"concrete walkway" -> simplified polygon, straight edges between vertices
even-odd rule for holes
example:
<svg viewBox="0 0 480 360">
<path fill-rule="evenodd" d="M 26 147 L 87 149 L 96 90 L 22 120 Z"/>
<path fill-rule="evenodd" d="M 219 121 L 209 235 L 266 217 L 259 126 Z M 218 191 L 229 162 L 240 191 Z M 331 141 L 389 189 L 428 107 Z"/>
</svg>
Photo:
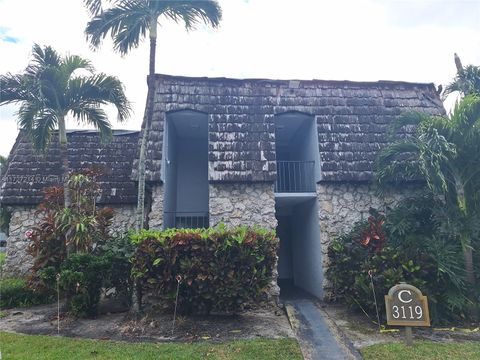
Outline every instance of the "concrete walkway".
<svg viewBox="0 0 480 360">
<path fill-rule="evenodd" d="M 318 300 L 308 296 L 300 296 L 290 297 L 284 300 L 290 322 L 298 338 L 303 355 L 306 360 L 329 360 L 362 359 L 360 354 L 339 330 L 333 322 L 329 319 L 327 314 L 321 308 Z"/>
</svg>

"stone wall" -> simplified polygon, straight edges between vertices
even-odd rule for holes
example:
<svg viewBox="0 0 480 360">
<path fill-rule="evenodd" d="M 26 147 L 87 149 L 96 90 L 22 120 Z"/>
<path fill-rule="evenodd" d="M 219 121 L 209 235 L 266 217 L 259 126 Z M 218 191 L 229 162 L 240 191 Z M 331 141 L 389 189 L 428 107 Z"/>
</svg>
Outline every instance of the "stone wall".
<svg viewBox="0 0 480 360">
<path fill-rule="evenodd" d="M 33 257 L 26 252 L 29 242 L 24 233 L 38 223 L 38 217 L 35 215 L 36 207 L 16 207 L 12 209 L 12 214 L 9 227 L 9 236 L 7 240 L 7 247 L 6 260 L 3 276 L 13 276 L 17 277 L 27 275 L 33 264 Z"/>
<path fill-rule="evenodd" d="M 251 225 L 257 225 L 271 229 L 275 229 L 277 225 L 277 221 L 275 217 L 275 200 L 273 184 L 269 183 L 250 183 L 248 184 L 240 183 L 209 184 L 209 198 L 210 226 L 214 226 L 220 223 L 224 223 L 228 226 Z"/>
<path fill-rule="evenodd" d="M 210 226 L 214 226 L 221 222 L 225 223 L 227 226 L 250 225 L 256 224 L 266 228 L 275 229 L 277 225 L 275 214 L 275 201 L 273 189 L 273 185 L 268 183 L 252 183 L 248 184 L 240 183 L 230 183 L 226 184 L 209 184 L 209 202 Z M 152 193 L 152 202 L 151 209 L 148 215 L 148 223 L 150 229 L 162 229 L 163 223 L 164 197 L 164 186 L 158 185 L 153 188 Z"/>
<path fill-rule="evenodd" d="M 33 257 L 27 253 L 27 249 L 29 242 L 24 233 L 39 223 L 39 217 L 35 214 L 37 207 L 13 207 L 9 228 L 9 236 L 7 240 L 7 255 L 4 270 L 4 276 L 27 276 L 33 265 Z M 122 232 L 135 227 L 135 213 L 136 207 L 133 205 L 126 205 L 120 206 L 111 206 L 115 210 L 115 214 L 111 228 L 112 232 Z"/>
<path fill-rule="evenodd" d="M 229 227 L 244 225 L 250 226 L 255 225 L 270 229 L 276 229 L 277 225 L 277 220 L 275 216 L 275 197 L 272 183 L 226 183 L 224 184 L 210 184 L 209 189 L 209 206 L 210 226 L 213 227 L 222 222 Z M 278 272 L 276 263 L 273 271 L 272 282 L 269 287 L 268 292 L 269 298 L 278 303 L 280 293 L 280 289 L 277 283 Z"/>
<path fill-rule="evenodd" d="M 110 206 L 114 209 L 115 213 L 112 223 L 111 230 L 112 233 L 116 233 L 125 232 L 131 229 L 135 229 L 136 215 L 135 216 L 136 210 L 136 205 L 130 205 L 116 206 Z"/>
<path fill-rule="evenodd" d="M 163 222 L 164 200 L 164 185 L 156 185 L 152 190 L 151 209 L 147 216 L 148 216 L 148 225 L 150 229 L 159 229 L 159 230 L 163 229 Z"/>
<path fill-rule="evenodd" d="M 332 240 L 344 233 L 349 231 L 357 221 L 367 219 L 369 215 L 369 208 L 374 208 L 381 211 L 385 211 L 387 207 L 392 207 L 400 200 L 405 197 L 414 193 L 416 188 L 415 186 L 407 186 L 394 192 L 386 193 L 384 199 L 376 196 L 372 184 L 338 183 L 323 183 L 317 185 L 317 195 L 319 204 L 318 209 L 318 214 L 321 234 L 322 254 L 322 264 L 324 272 L 328 269 L 329 261 L 327 253 L 328 247 Z M 324 288 L 328 298 L 329 289 L 330 285 L 324 276 Z"/>
</svg>

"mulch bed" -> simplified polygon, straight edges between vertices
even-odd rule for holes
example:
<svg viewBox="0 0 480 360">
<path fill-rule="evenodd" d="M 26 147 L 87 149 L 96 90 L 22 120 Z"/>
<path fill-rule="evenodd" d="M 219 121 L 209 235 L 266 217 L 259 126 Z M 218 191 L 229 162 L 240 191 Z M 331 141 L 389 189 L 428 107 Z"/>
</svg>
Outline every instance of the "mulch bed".
<svg viewBox="0 0 480 360">
<path fill-rule="evenodd" d="M 175 329 L 173 329 L 173 314 L 157 311 L 150 311 L 137 318 L 133 316 L 120 306 L 111 305 L 102 307 L 118 312 L 106 312 L 94 319 L 78 319 L 62 313 L 60 317 L 60 330 L 59 335 L 63 336 L 102 339 L 118 340 L 131 342 L 146 341 L 185 341 L 190 342 L 204 340 L 219 342 L 233 340 L 259 338 L 271 338 L 294 337 L 293 333 L 283 310 L 275 306 L 266 307 L 233 315 L 217 314 L 206 316 L 177 316 L 176 320 Z M 0 331 L 10 331 L 28 334 L 57 335 L 57 304 L 51 304 L 29 308 L 4 310 L 5 316 L 0 319 Z"/>
</svg>

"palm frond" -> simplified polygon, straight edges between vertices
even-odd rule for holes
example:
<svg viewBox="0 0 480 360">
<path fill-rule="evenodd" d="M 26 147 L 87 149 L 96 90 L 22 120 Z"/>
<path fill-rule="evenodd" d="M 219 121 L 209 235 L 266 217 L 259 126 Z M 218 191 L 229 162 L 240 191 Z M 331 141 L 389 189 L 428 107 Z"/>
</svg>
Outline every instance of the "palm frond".
<svg viewBox="0 0 480 360">
<path fill-rule="evenodd" d="M 57 114 L 50 109 L 40 108 L 36 108 L 32 103 L 30 107 L 26 104 L 23 104 L 19 113 L 19 121 L 22 127 L 30 138 L 35 149 L 39 152 L 47 152 L 51 140 L 52 134 L 58 123 Z"/>
<path fill-rule="evenodd" d="M 111 8 L 92 18 L 87 25 L 85 32 L 88 41 L 94 49 L 99 47 L 103 39 L 110 34 L 111 38 L 116 42 L 115 50 L 125 54 L 129 50 L 138 46 L 141 36 L 145 37 L 150 21 L 150 13 L 144 2 L 131 0 L 132 1 L 121 1 Z M 122 33 L 123 41 L 119 42 L 115 40 L 119 33 Z M 135 34 L 128 34 L 130 28 L 134 28 L 139 32 Z"/>
<path fill-rule="evenodd" d="M 118 2 L 118 0 L 83 0 L 84 5 L 92 16 L 95 16 L 102 13 L 104 8 L 105 2 L 107 2 L 111 4 Z"/>
<path fill-rule="evenodd" d="M 29 64 L 26 69 L 26 73 L 34 76 L 38 74 L 41 70 L 50 67 L 56 67 L 60 66 L 61 62 L 61 56 L 50 46 L 44 46 L 43 48 L 38 44 L 34 43 L 32 50 L 32 56 L 33 60 Z"/>
<path fill-rule="evenodd" d="M 129 9 L 124 9 L 125 13 L 121 20 L 119 28 L 114 37 L 113 35 L 114 50 L 118 52 L 122 55 L 126 55 L 132 48 L 136 48 L 139 46 L 141 39 L 145 38 L 151 22 L 151 14 L 148 13 L 147 8 L 143 7 L 134 8 L 132 7 Z"/>
<path fill-rule="evenodd" d="M 31 96 L 30 92 L 30 88 L 28 84 L 28 78 L 21 74 L 14 74 L 8 73 L 5 75 L 0 75 L 0 105 L 25 101 L 29 100 Z"/>
<path fill-rule="evenodd" d="M 194 29 L 196 25 L 202 22 L 215 28 L 219 25 L 222 15 L 221 9 L 217 1 L 209 0 L 182 1 L 176 0 L 126 0 L 113 2 L 112 7 L 98 13 L 98 0 L 84 0 L 87 6 L 93 9 L 94 16 L 87 25 L 85 32 L 88 41 L 94 49 L 99 47 L 104 38 L 110 35 L 114 43 L 114 50 L 125 56 L 131 49 L 137 47 L 142 39 L 146 37 L 152 21 L 156 21 L 163 16 L 176 22 L 183 21 L 187 29 Z"/>
<path fill-rule="evenodd" d="M 388 136 L 393 139 L 401 129 L 410 126 L 417 126 L 427 119 L 428 119 L 428 115 L 417 111 L 411 111 L 403 113 L 392 121 L 388 132 Z"/>
<path fill-rule="evenodd" d="M 35 120 L 41 113 L 43 108 L 43 104 L 38 102 L 25 102 L 21 104 L 21 105 L 17 113 L 18 117 L 18 124 L 21 129 L 25 130 L 27 134 L 31 134 L 32 130 L 35 128 L 36 120 Z"/>
<path fill-rule="evenodd" d="M 81 69 L 86 70 L 90 72 L 94 72 L 95 70 L 93 66 L 89 60 L 81 57 L 77 55 L 69 55 L 64 58 L 61 64 L 61 71 L 65 77 L 70 78 L 75 71 Z"/>
<path fill-rule="evenodd" d="M 414 140 L 410 139 L 400 139 L 381 150 L 377 158 L 376 163 L 376 169 L 380 169 L 384 166 L 396 160 L 414 160 L 418 159 L 419 146 Z"/>
<path fill-rule="evenodd" d="M 111 104 L 116 107 L 119 121 L 124 121 L 129 117 L 131 109 L 130 104 L 125 95 L 123 86 L 118 78 L 101 73 L 88 77 L 79 77 L 71 79 L 66 95 L 68 98 L 70 103 L 70 107 L 77 108 L 84 106 L 98 106 L 102 104 Z"/>
<path fill-rule="evenodd" d="M 455 105 L 454 110 L 451 116 L 451 121 L 455 126 L 455 132 L 463 138 L 469 138 L 475 133 L 479 131 L 480 125 L 480 95 L 472 94 L 467 96 Z"/>
<path fill-rule="evenodd" d="M 478 66 L 468 65 L 461 70 L 457 72 L 455 79 L 451 83 L 447 85 L 444 93 L 444 97 L 445 97 L 453 92 L 458 91 L 464 95 L 475 94 L 480 94 L 480 67 Z"/>
<path fill-rule="evenodd" d="M 78 122 L 85 124 L 92 125 L 99 130 L 99 132 L 103 140 L 105 141 L 111 138 L 112 134 L 111 126 L 105 111 L 98 107 L 92 106 L 93 107 L 83 106 L 81 107 L 72 109 L 73 116 L 77 119 Z"/>
<path fill-rule="evenodd" d="M 163 15 L 168 18 L 176 22 L 183 21 L 187 30 L 194 29 L 201 22 L 214 28 L 219 26 L 222 16 L 222 11 L 217 1 L 206 0 L 188 1 L 157 1 L 153 0 L 149 2 L 149 6 L 159 16 Z"/>
<path fill-rule="evenodd" d="M 456 157 L 456 149 L 455 145 L 451 143 L 442 135 L 438 131 L 435 127 L 425 127 L 417 138 L 420 145 L 419 150 L 419 160 L 420 168 L 428 185 L 434 193 L 445 193 L 448 189 L 449 176 L 448 171 L 451 167 L 449 166 L 451 161 Z"/>
</svg>

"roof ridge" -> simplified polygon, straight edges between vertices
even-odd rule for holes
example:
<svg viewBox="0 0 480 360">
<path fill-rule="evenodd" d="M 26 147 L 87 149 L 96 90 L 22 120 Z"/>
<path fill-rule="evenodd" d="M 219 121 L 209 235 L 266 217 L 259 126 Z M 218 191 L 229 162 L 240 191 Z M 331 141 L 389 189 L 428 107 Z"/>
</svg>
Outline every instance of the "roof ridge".
<svg viewBox="0 0 480 360">
<path fill-rule="evenodd" d="M 93 129 L 68 129 L 66 130 L 67 134 L 99 134 L 100 132 L 99 130 Z M 115 129 L 112 129 L 112 136 L 131 135 L 140 133 L 140 130 Z M 53 133 L 58 133 L 58 130 L 54 130 Z"/>
<path fill-rule="evenodd" d="M 209 77 L 205 76 L 195 77 L 179 75 L 165 74 L 155 74 L 155 78 L 173 79 L 199 81 L 222 81 L 245 82 L 270 82 L 287 83 L 292 81 L 296 81 L 309 83 L 330 84 L 338 84 L 361 85 L 367 86 L 382 85 L 396 85 L 417 86 L 430 87 L 435 86 L 433 82 L 412 82 L 396 80 L 359 81 L 348 80 L 304 79 L 280 79 L 258 78 L 242 78 L 220 77 Z"/>
</svg>

